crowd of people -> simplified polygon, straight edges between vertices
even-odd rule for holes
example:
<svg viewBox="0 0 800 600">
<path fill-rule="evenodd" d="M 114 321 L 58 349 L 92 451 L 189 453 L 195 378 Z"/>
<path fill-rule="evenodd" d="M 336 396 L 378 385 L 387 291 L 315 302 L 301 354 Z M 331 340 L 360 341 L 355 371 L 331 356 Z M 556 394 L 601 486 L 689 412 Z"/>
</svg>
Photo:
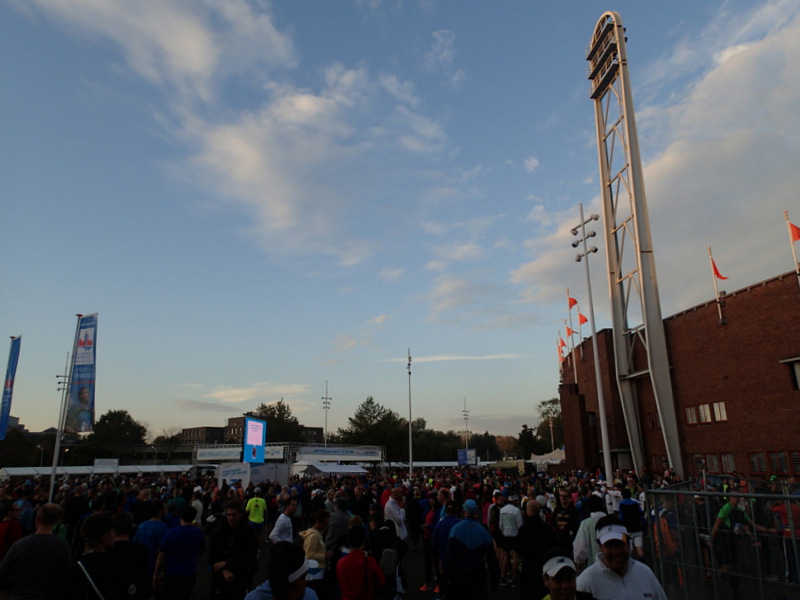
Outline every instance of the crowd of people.
<svg viewBox="0 0 800 600">
<path fill-rule="evenodd" d="M 665 486 L 674 480 L 674 474 L 618 473 L 609 481 L 598 472 L 574 472 L 561 474 L 505 472 L 496 470 L 443 468 L 408 472 L 375 472 L 357 476 L 293 477 L 285 485 L 267 481 L 244 486 L 203 476 L 159 477 L 95 477 L 61 482 L 53 503 L 48 502 L 49 486 L 32 481 L 5 485 L 0 492 L 0 590 L 10 598 L 192 599 L 200 568 L 208 571 L 209 588 L 203 598 L 241 600 L 340 600 L 393 599 L 410 590 L 403 564 L 410 551 L 422 558 L 425 579 L 419 590 L 437 599 L 488 599 L 490 590 L 502 587 L 524 600 L 606 599 L 628 597 L 667 599 L 665 592 L 645 560 L 643 539 L 662 518 L 670 528 L 667 504 L 648 518 L 644 488 Z M 709 544 L 722 539 L 739 518 L 733 497 L 729 499 L 707 531 Z M 267 551 L 266 576 L 257 576 L 259 557 Z M 719 550 L 719 560 L 733 560 Z"/>
</svg>

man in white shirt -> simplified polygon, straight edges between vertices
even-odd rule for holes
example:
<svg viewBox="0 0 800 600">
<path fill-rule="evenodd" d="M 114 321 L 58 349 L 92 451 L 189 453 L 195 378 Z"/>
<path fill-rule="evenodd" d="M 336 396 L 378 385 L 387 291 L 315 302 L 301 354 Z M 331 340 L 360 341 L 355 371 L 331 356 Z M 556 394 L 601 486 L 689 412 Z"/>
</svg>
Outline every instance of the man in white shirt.
<svg viewBox="0 0 800 600">
<path fill-rule="evenodd" d="M 403 506 L 404 489 L 401 485 L 392 489 L 391 495 L 384 508 L 384 514 L 386 519 L 390 520 L 395 524 L 398 536 L 400 540 L 405 541 L 408 536 L 405 521 L 405 516 L 406 512 Z"/>
<path fill-rule="evenodd" d="M 519 575 L 518 562 L 519 553 L 518 538 L 518 533 L 523 523 L 522 513 L 519 507 L 519 498 L 515 493 L 509 496 L 508 501 L 500 510 L 499 520 L 501 532 L 503 536 L 502 542 L 510 558 L 511 566 L 511 578 L 503 581 L 501 572 L 501 583 L 511 584 L 513 588 L 517 588 Z"/>
<path fill-rule="evenodd" d="M 617 600 L 621 598 L 646 598 L 654 600 L 667 600 L 667 596 L 652 571 L 643 563 L 630 559 L 627 529 L 617 516 L 611 515 L 599 519 L 596 526 L 596 535 L 602 551 L 597 557 L 597 561 L 577 578 L 577 590 L 590 593 L 598 600 Z"/>
<path fill-rule="evenodd" d="M 297 508 L 298 498 L 291 498 L 288 503 L 283 513 L 281 513 L 276 521 L 276 523 L 269 536 L 269 540 L 274 544 L 282 541 L 293 542 L 294 538 L 294 534 L 292 524 L 292 518 Z"/>
</svg>

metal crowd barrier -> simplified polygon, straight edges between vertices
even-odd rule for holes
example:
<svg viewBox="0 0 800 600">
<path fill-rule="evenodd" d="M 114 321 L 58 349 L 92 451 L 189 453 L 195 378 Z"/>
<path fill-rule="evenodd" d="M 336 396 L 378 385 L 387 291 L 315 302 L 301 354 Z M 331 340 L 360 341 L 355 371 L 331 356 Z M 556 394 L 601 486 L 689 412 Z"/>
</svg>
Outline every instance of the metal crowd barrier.
<svg viewBox="0 0 800 600">
<path fill-rule="evenodd" d="M 785 493 L 699 491 L 690 482 L 661 489 L 647 490 L 645 511 L 648 522 L 647 562 L 651 565 L 671 600 L 703 598 L 717 600 L 767 600 L 800 599 L 798 576 L 800 572 L 800 541 L 797 534 L 800 529 L 800 494 L 784 488 Z M 713 544 L 711 534 L 719 511 L 731 496 L 736 498 L 751 524 L 734 525 L 730 530 L 721 527 Z M 670 511 L 674 514 L 662 525 L 659 516 L 667 517 Z M 782 517 L 773 508 L 779 510 L 783 506 Z"/>
</svg>

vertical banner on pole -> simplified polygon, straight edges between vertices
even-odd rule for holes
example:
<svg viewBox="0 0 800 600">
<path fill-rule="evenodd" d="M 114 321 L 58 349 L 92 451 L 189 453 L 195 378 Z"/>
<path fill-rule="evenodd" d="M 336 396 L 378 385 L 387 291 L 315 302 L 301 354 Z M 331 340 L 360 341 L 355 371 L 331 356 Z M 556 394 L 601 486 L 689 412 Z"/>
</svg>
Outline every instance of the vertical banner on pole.
<svg viewBox="0 0 800 600">
<path fill-rule="evenodd" d="M 17 337 L 12 337 L 6 376 L 4 382 L 2 401 L 2 405 L 0 408 L 0 440 L 4 440 L 6 436 L 7 426 L 11 408 L 14 381 L 21 345 L 21 336 Z"/>
<path fill-rule="evenodd" d="M 82 316 L 79 321 L 76 347 L 73 357 L 69 391 L 69 405 L 65 421 L 65 431 L 73 433 L 92 432 L 95 418 L 95 371 L 97 328 L 97 313 L 90 315 Z"/>
</svg>

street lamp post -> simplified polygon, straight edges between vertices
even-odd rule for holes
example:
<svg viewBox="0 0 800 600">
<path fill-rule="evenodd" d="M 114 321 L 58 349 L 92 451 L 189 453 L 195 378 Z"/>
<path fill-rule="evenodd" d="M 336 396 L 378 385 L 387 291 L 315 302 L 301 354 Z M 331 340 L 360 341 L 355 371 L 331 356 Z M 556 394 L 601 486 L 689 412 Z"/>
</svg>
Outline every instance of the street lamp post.
<svg viewBox="0 0 800 600">
<path fill-rule="evenodd" d="M 330 408 L 331 403 L 331 399 L 328 395 L 328 382 L 326 379 L 326 387 L 325 396 L 322 397 L 323 404 L 323 408 L 325 412 L 325 419 L 324 442 L 324 446 L 327 447 L 328 439 L 328 412 Z"/>
<path fill-rule="evenodd" d="M 468 446 L 469 438 L 469 432 L 468 425 L 469 415 L 469 411 L 467 410 L 466 397 L 464 397 L 464 407 L 463 412 L 462 410 L 465 426 L 464 430 L 465 444 L 465 449 L 469 450 L 469 444 Z"/>
<path fill-rule="evenodd" d="M 589 317 L 592 335 L 592 344 L 594 355 L 594 366 L 596 382 L 598 405 L 598 414 L 600 421 L 601 436 L 605 475 L 607 479 L 612 478 L 612 467 L 605 406 L 596 330 L 588 258 L 589 254 L 597 252 L 597 246 L 587 247 L 586 239 L 597 235 L 594 231 L 587 233 L 585 227 L 586 223 L 598 220 L 600 215 L 592 214 L 588 219 L 584 219 L 583 205 L 579 204 L 581 223 L 570 231 L 574 235 L 580 234 L 580 239 L 571 244 L 575 248 L 582 244 L 582 252 L 576 256 L 576 261 L 580 263 L 583 257 L 587 258 L 584 262 L 585 267 L 589 305 Z"/>
<path fill-rule="evenodd" d="M 408 352 L 408 361 L 407 365 L 408 377 L 408 395 L 409 415 L 408 434 L 409 456 L 409 480 L 411 480 L 413 472 L 413 455 L 412 432 L 412 414 L 411 391 L 411 365 L 412 359 L 409 347 Z"/>
</svg>

